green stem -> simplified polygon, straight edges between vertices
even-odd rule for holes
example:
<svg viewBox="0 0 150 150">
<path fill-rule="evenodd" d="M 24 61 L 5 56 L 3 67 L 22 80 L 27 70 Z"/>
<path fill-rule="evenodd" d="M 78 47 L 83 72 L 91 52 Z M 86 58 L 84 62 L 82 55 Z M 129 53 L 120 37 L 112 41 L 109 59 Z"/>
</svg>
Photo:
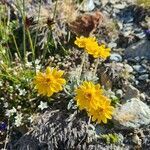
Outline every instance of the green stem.
<svg viewBox="0 0 150 150">
<path fill-rule="evenodd" d="M 53 15 L 53 21 L 55 19 L 56 13 L 58 2 L 58 0 L 56 0 L 56 2 Z"/>
<path fill-rule="evenodd" d="M 15 36 L 12 34 L 13 40 L 18 54 L 20 61 L 21 59 L 22 61 L 20 52 L 18 48 L 18 47 Z"/>
<path fill-rule="evenodd" d="M 23 11 L 22 16 L 23 20 L 22 25 L 23 23 L 23 47 L 24 59 L 25 64 L 26 62 L 26 35 L 25 22 L 24 24 L 25 20 L 25 1 L 23 0 Z"/>
<path fill-rule="evenodd" d="M 34 65 L 34 69 L 36 73 L 36 71 L 35 58 L 35 50 L 33 44 L 33 43 L 29 29 L 27 27 L 27 32 L 30 44 L 30 46 L 32 53 L 32 61 Z"/>
<path fill-rule="evenodd" d="M 34 52 L 35 50 L 36 45 L 38 34 L 38 28 L 35 35 L 34 46 Z M 39 21 L 41 9 L 41 0 L 40 1 L 40 3 L 38 13 L 38 17 L 37 26 L 39 23 Z"/>
</svg>

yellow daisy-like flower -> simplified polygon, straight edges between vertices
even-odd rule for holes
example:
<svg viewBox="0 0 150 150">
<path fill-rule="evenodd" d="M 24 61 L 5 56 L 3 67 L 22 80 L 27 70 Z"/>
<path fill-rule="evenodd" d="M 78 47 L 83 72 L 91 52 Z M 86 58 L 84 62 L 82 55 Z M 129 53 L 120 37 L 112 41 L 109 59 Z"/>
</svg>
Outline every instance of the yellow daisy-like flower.
<svg viewBox="0 0 150 150">
<path fill-rule="evenodd" d="M 87 37 L 89 38 L 83 37 L 79 37 L 81 38 L 76 37 L 76 39 L 74 43 L 80 48 L 85 48 L 87 44 L 87 43 L 91 43 L 92 41 L 92 43 L 97 41 L 96 40 L 94 37 Z"/>
<path fill-rule="evenodd" d="M 114 108 L 115 107 L 111 106 L 111 102 L 107 97 L 103 95 L 103 89 L 99 86 L 101 85 L 97 84 L 96 85 L 91 82 L 84 81 L 82 85 L 80 85 L 78 89 L 76 91 L 76 96 L 75 98 L 77 102 L 77 106 L 78 106 L 80 110 L 85 109 L 87 111 L 88 115 L 88 116 L 92 117 L 92 121 L 97 121 L 99 123 L 104 122 L 102 123 L 107 123 L 107 119 L 111 119 L 112 117 L 113 112 Z"/>
<path fill-rule="evenodd" d="M 95 85 L 91 82 L 89 82 L 85 81 L 76 91 L 76 96 L 75 98 L 77 102 L 77 104 L 81 110 L 84 109 L 90 110 L 92 108 L 96 108 L 97 106 L 97 104 L 99 100 L 100 95 L 102 95 L 103 91 L 100 87 L 100 85 L 99 84 Z"/>
<path fill-rule="evenodd" d="M 62 76 L 64 72 L 59 70 L 59 72 L 56 68 L 54 69 L 53 69 L 49 67 L 47 67 L 45 73 L 40 72 L 39 71 L 35 77 L 34 82 L 36 90 L 37 89 L 39 94 L 50 97 L 53 93 L 56 93 L 62 90 L 63 89 L 62 87 L 66 82 L 66 81 Z"/>
<path fill-rule="evenodd" d="M 107 47 L 103 44 L 99 46 L 98 44 L 92 43 L 88 43 L 86 47 L 86 49 L 87 53 L 93 55 L 94 58 L 100 58 L 105 59 L 110 56 L 110 50 L 112 49 L 109 48 L 105 48 Z"/>
<path fill-rule="evenodd" d="M 75 41 L 75 44 L 80 48 L 84 48 L 84 49 L 87 53 L 91 55 L 95 58 L 100 58 L 105 59 L 110 56 L 110 52 L 111 50 L 110 48 L 106 48 L 106 46 L 104 44 L 98 45 L 98 43 L 94 37 L 90 37 L 86 38 L 87 37 L 82 37 L 78 38 L 78 36 Z"/>
<path fill-rule="evenodd" d="M 109 119 L 112 119 L 112 116 L 114 109 L 113 105 L 112 107 L 110 103 L 112 102 L 104 96 L 102 101 L 99 102 L 97 109 L 90 109 L 88 113 L 89 116 L 92 116 L 92 121 L 96 121 L 98 123 L 102 123 L 100 122 L 107 123 L 108 118 Z"/>
</svg>

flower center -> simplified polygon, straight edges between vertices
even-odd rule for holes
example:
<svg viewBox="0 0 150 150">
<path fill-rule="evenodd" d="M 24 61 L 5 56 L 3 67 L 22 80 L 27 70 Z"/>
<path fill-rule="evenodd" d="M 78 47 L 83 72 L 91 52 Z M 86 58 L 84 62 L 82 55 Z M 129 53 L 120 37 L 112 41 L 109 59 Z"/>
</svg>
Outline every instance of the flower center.
<svg viewBox="0 0 150 150">
<path fill-rule="evenodd" d="M 91 99 L 92 98 L 92 94 L 90 93 L 85 93 L 85 98 L 87 99 Z"/>
<path fill-rule="evenodd" d="M 104 112 L 104 108 L 100 107 L 99 110 L 100 113 L 103 113 Z"/>
<path fill-rule="evenodd" d="M 46 83 L 48 83 L 52 81 L 52 79 L 50 78 L 46 78 Z"/>
</svg>

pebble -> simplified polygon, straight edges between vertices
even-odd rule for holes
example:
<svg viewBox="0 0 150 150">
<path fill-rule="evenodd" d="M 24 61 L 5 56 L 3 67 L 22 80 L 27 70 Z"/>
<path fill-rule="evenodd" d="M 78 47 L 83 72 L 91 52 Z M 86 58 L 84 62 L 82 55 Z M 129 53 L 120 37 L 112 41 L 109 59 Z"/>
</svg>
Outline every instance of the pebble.
<svg viewBox="0 0 150 150">
<path fill-rule="evenodd" d="M 135 87 L 130 84 L 128 85 L 129 84 L 126 85 L 125 83 L 124 87 L 126 91 L 125 90 L 124 100 L 126 101 L 133 98 L 137 98 L 141 95 L 140 94 L 139 90 L 135 88 Z"/>
<path fill-rule="evenodd" d="M 141 57 L 139 58 L 144 57 L 149 60 L 150 58 L 150 41 L 146 40 L 148 39 L 142 39 L 144 40 L 139 40 L 141 41 L 137 42 L 126 48 L 125 53 L 125 57 L 126 59 L 131 58 L 139 57 Z"/>
<path fill-rule="evenodd" d="M 126 5 L 124 4 L 116 4 L 115 3 L 114 8 L 120 9 L 124 9 Z"/>
<path fill-rule="evenodd" d="M 116 44 L 118 43 L 112 42 L 108 44 L 108 47 L 110 48 L 114 48 L 118 45 Z"/>
<path fill-rule="evenodd" d="M 139 65 L 134 65 L 133 68 L 136 72 L 141 73 L 145 73 L 146 71 L 146 70 L 143 66 Z"/>
<path fill-rule="evenodd" d="M 92 11 L 95 7 L 94 1 L 92 0 L 84 0 L 82 4 L 81 5 L 80 10 L 85 11 Z"/>
<path fill-rule="evenodd" d="M 137 79 L 141 80 L 145 80 L 149 79 L 149 74 L 145 74 L 138 77 L 140 78 Z"/>
<path fill-rule="evenodd" d="M 132 98 L 120 107 L 116 109 L 116 112 L 114 114 L 113 119 L 115 127 L 121 129 L 131 129 L 136 128 L 134 129 L 141 127 L 139 126 L 148 125 L 150 122 L 150 108 L 144 103 L 139 99 L 137 98 Z"/>
<path fill-rule="evenodd" d="M 121 21 L 117 21 L 118 26 L 121 31 L 123 29 L 123 25 Z"/>
<path fill-rule="evenodd" d="M 122 56 L 116 53 L 112 53 L 114 54 L 111 54 L 110 59 L 112 61 L 121 62 L 122 60 Z"/>
</svg>

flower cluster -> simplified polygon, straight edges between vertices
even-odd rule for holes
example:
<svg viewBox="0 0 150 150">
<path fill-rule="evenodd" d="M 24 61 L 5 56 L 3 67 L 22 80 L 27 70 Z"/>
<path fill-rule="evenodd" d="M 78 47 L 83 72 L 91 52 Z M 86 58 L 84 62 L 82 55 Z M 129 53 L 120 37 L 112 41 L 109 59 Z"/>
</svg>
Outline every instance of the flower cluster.
<svg viewBox="0 0 150 150">
<path fill-rule="evenodd" d="M 75 44 L 80 48 L 84 48 L 87 53 L 91 55 L 95 58 L 100 58 L 105 59 L 110 56 L 110 48 L 105 48 L 107 47 L 103 44 L 99 45 L 95 38 L 94 37 L 90 37 L 86 38 L 87 37 L 82 37 L 78 38 L 78 36 L 75 41 Z"/>
<path fill-rule="evenodd" d="M 111 106 L 111 102 L 107 97 L 103 95 L 103 90 L 98 83 L 97 85 L 96 85 L 91 82 L 84 81 L 82 85 L 76 90 L 76 96 L 75 98 L 77 102 L 77 104 L 81 110 L 84 109 L 88 112 L 88 115 L 92 117 L 92 121 L 97 121 L 99 123 L 104 122 L 102 123 L 107 123 L 107 119 L 111 119 L 114 108 L 115 107 Z"/>
<path fill-rule="evenodd" d="M 64 72 L 59 70 L 59 72 L 56 68 L 54 69 L 53 69 L 49 67 L 48 66 L 45 73 L 39 72 L 37 74 L 35 77 L 35 78 L 34 82 L 36 86 L 35 86 L 38 91 L 39 94 L 50 97 L 52 95 L 55 93 L 56 93 L 62 90 L 63 89 L 62 86 L 63 85 L 67 82 L 66 81 L 62 76 Z"/>
</svg>

